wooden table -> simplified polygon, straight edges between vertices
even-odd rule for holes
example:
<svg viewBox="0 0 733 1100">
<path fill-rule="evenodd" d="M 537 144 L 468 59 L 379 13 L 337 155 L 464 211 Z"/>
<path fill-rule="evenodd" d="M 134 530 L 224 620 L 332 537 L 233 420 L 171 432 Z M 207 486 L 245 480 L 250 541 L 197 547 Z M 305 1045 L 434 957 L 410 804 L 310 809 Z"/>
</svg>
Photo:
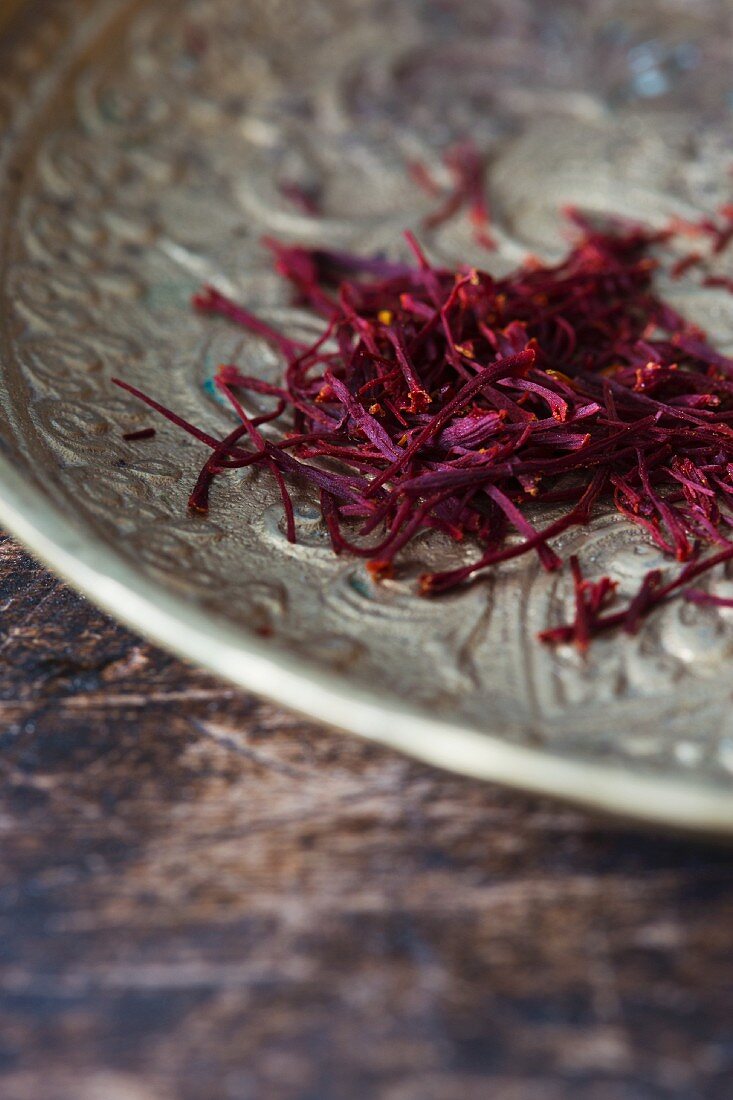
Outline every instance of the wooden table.
<svg viewBox="0 0 733 1100">
<path fill-rule="evenodd" d="M 303 721 L 186 666 L 123 630 L 36 565 L 8 539 L 0 543 L 0 707 L 2 735 L 0 829 L 0 1097 L 4 1100 L 404 1100 L 727 1099 L 733 1096 L 733 854 L 725 848 L 622 830 L 551 803 L 453 777 Z"/>
</svg>

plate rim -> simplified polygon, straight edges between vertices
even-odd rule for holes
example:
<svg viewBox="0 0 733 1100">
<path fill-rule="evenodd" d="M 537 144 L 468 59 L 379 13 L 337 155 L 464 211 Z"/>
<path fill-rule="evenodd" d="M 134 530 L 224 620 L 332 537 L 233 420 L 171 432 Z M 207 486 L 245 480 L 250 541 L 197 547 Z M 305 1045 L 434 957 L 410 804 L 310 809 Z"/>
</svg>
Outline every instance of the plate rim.
<svg viewBox="0 0 733 1100">
<path fill-rule="evenodd" d="M 576 806 L 642 824 L 670 827 L 687 832 L 733 836 L 733 796 L 714 785 L 635 773 L 627 767 L 583 761 L 539 747 L 514 744 L 497 735 L 429 716 L 419 708 L 388 697 L 381 700 L 371 691 L 273 646 L 261 637 L 177 596 L 163 584 L 143 575 L 100 536 L 71 519 L 5 456 L 0 454 L 0 524 L 45 565 L 98 606 L 142 636 L 243 689 L 320 722 L 338 732 L 356 735 L 447 771 L 490 782 L 530 794 L 553 797 Z"/>
</svg>

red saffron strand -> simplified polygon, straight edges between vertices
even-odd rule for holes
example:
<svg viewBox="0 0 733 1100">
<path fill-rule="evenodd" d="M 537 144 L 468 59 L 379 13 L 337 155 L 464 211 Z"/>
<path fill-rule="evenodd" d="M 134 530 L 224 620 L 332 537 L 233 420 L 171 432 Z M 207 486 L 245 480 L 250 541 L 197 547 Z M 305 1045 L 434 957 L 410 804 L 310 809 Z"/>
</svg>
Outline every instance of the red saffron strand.
<svg viewBox="0 0 733 1100">
<path fill-rule="evenodd" d="M 496 244 L 490 232 L 490 215 L 486 193 L 486 166 L 484 158 L 471 140 L 465 139 L 447 149 L 443 156 L 443 164 L 452 177 L 452 185 L 437 208 L 423 219 L 423 228 L 427 230 L 438 228 L 463 211 L 467 211 L 472 228 L 475 241 L 490 250 L 495 249 Z M 427 194 L 435 198 L 440 197 L 441 189 L 425 165 L 419 162 L 411 162 L 408 166 L 408 173 L 416 184 Z"/>
</svg>

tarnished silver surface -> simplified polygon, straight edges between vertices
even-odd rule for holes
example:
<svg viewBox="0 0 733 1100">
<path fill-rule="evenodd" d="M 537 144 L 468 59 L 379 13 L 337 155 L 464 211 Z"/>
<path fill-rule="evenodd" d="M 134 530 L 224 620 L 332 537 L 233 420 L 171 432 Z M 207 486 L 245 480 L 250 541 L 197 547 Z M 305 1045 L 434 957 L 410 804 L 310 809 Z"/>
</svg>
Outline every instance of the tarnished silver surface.
<svg viewBox="0 0 733 1100">
<path fill-rule="evenodd" d="M 236 361 L 269 378 L 280 368 L 270 347 L 230 325 L 194 316 L 187 300 L 202 281 L 212 281 L 294 332 L 315 331 L 313 318 L 293 308 L 259 241 L 264 234 L 366 250 L 398 251 L 400 230 L 417 225 L 431 205 L 407 179 L 406 161 L 421 158 L 440 176 L 440 150 L 469 133 L 490 158 L 489 188 L 500 253 L 482 252 L 461 218 L 425 240 L 435 257 L 501 270 L 530 250 L 550 256 L 563 246 L 558 208 L 568 202 L 658 219 L 710 208 L 731 196 L 733 82 L 731 8 L 725 0 L 584 3 L 327 0 L 49 0 L 7 33 L 0 60 L 2 441 L 9 468 L 0 478 L 6 518 L 48 558 L 118 613 L 221 672 L 336 722 L 419 752 L 422 714 L 449 740 L 460 729 L 488 734 L 492 745 L 528 748 L 537 774 L 471 763 L 457 751 L 455 767 L 635 812 L 618 784 L 639 776 L 668 801 L 648 816 L 675 821 L 675 792 L 689 790 L 718 807 L 708 823 L 733 830 L 733 613 L 677 603 L 658 611 L 636 638 L 601 638 L 585 661 L 569 649 L 542 648 L 534 634 L 567 613 L 571 593 L 566 574 L 548 576 L 529 562 L 510 564 L 467 592 L 432 601 L 414 595 L 414 580 L 428 565 L 458 564 L 477 552 L 424 536 L 405 554 L 397 579 L 375 587 L 360 561 L 333 558 L 308 491 L 296 492 L 299 544 L 286 543 L 275 487 L 265 473 L 253 470 L 216 485 L 209 519 L 191 519 L 184 503 L 202 457 L 200 445 L 160 421 L 153 442 L 125 443 L 120 434 L 154 421 L 109 384 L 110 375 L 124 376 L 216 434 L 230 422 L 202 387 L 217 362 Z M 611 515 L 559 541 L 561 553 L 577 552 L 591 573 L 611 572 L 629 593 L 658 556 L 626 523 Z M 733 300 L 724 292 L 674 286 L 664 290 L 687 314 L 709 328 L 722 347 L 733 347 Z M 279 192 L 284 181 L 321 189 L 324 215 L 301 215 Z M 81 556 L 117 588 L 74 570 L 69 549 L 74 536 Z M 298 695 L 298 677 L 334 697 L 331 710 Z M 167 609 L 165 630 L 130 594 Z M 260 681 L 251 656 L 257 649 L 276 676 Z M 733 591 L 733 577 L 718 573 L 709 581 L 715 592 Z M 572 763 L 577 780 L 556 782 L 557 763 Z M 399 720 L 415 734 L 410 745 L 390 730 Z M 216 657 L 216 631 L 229 641 L 228 660 Z M 450 746 L 424 755 L 451 765 Z M 369 731 L 355 712 L 370 707 Z"/>
</svg>

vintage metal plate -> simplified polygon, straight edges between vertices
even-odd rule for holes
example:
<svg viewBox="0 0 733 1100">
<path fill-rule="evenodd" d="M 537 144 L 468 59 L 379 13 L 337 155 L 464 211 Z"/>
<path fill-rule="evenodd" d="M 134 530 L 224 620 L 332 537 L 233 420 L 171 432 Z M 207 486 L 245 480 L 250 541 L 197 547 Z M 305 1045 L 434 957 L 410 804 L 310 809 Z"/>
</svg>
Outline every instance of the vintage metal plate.
<svg viewBox="0 0 733 1100">
<path fill-rule="evenodd" d="M 202 387 L 213 364 L 234 359 L 269 377 L 279 368 L 270 348 L 228 325 L 194 317 L 187 304 L 191 291 L 208 279 L 294 329 L 312 330 L 313 319 L 292 309 L 258 241 L 264 233 L 367 250 L 398 248 L 399 231 L 418 224 L 428 206 L 407 179 L 405 162 L 418 156 L 440 171 L 440 149 L 469 132 L 491 157 L 490 191 L 501 248 L 497 257 L 477 251 L 460 219 L 428 242 L 436 257 L 508 266 L 528 249 L 550 254 L 561 245 L 557 208 L 568 201 L 658 219 L 731 197 L 731 8 L 724 0 L 582 3 L 361 0 L 150 0 L 49 0 L 17 14 L 0 47 L 2 461 L 0 519 L 60 573 L 138 629 L 245 686 L 334 724 L 446 767 L 648 820 L 701 829 L 733 832 L 733 615 L 679 604 L 662 609 L 635 638 L 601 638 L 585 663 L 574 652 L 538 646 L 536 629 L 558 618 L 570 595 L 567 581 L 520 562 L 465 593 L 430 602 L 413 595 L 414 579 L 428 561 L 448 562 L 472 553 L 428 537 L 407 553 L 398 579 L 375 588 L 358 561 L 333 559 L 307 492 L 297 496 L 300 543 L 287 544 L 273 486 L 263 473 L 234 477 L 217 489 L 209 519 L 189 519 L 184 502 L 201 457 L 199 446 L 166 424 L 145 444 L 124 443 L 120 435 L 151 420 L 109 384 L 110 374 L 124 375 L 216 433 L 229 422 Z M 630 590 L 656 554 L 614 515 L 563 541 L 592 568 L 611 570 Z M 724 346 L 733 344 L 732 300 L 721 292 L 677 288 L 668 292 Z M 324 216 L 300 215 L 277 191 L 283 180 L 317 184 L 323 191 Z M 711 581 L 722 591 L 732 583 L 722 574 Z"/>
</svg>

